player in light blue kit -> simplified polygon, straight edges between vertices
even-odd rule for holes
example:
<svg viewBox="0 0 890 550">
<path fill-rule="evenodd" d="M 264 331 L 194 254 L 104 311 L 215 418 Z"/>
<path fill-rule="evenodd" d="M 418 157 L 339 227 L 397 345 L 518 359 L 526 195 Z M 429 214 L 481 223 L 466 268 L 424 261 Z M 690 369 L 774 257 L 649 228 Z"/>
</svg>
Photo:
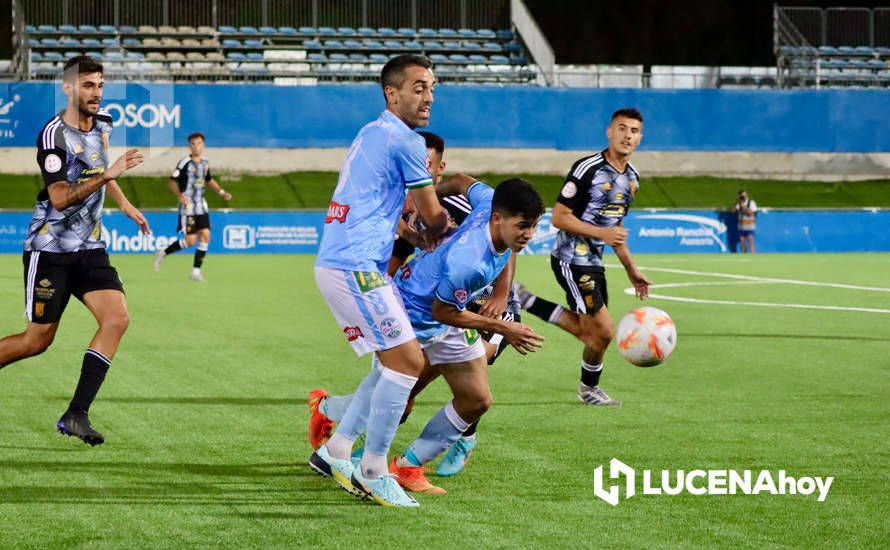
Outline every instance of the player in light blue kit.
<svg viewBox="0 0 890 550">
<path fill-rule="evenodd" d="M 410 393 L 424 365 L 423 354 L 394 285 L 386 270 L 407 189 L 426 225 L 430 242 L 450 229 L 446 211 L 440 205 L 432 185 L 425 142 L 413 129 L 428 125 L 435 81 L 428 58 L 407 53 L 391 59 L 384 67 L 380 77 L 387 108 L 378 119 L 362 128 L 350 147 L 329 207 L 315 269 L 317 285 L 357 355 L 374 352 L 382 366 L 372 371 L 360 384 L 354 398 L 333 436 L 310 457 L 310 466 L 321 474 L 334 478 L 345 490 L 387 506 L 418 506 L 387 472 L 387 454 Z M 361 467 L 353 467 L 350 456 L 354 440 L 368 427 Z"/>
<path fill-rule="evenodd" d="M 492 400 L 488 382 L 487 358 L 478 330 L 498 333 L 521 354 L 538 350 L 543 339 L 525 324 L 479 315 L 466 309 L 474 294 L 484 289 L 496 279 L 510 259 L 511 253 L 517 253 L 527 246 L 544 211 L 544 205 L 539 194 L 529 182 L 518 178 L 505 180 L 495 190 L 464 175 L 458 175 L 439 185 L 439 195 L 460 194 L 466 196 L 473 209 L 455 233 L 433 251 L 420 254 L 399 270 L 395 278 L 412 324 L 428 361 L 428 368 L 437 368 L 450 386 L 454 397 L 428 423 L 421 434 L 408 448 L 403 456 L 394 458 L 390 468 L 401 486 L 412 491 L 444 495 L 445 490 L 432 485 L 424 475 L 425 465 L 447 449 L 491 406 Z"/>
</svg>

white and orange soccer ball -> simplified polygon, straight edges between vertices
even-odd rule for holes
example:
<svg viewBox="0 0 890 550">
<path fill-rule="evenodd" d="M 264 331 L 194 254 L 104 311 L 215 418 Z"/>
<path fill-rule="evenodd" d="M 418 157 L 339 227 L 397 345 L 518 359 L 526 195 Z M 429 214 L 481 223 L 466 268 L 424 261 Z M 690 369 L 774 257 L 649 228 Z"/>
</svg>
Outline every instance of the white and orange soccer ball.
<svg viewBox="0 0 890 550">
<path fill-rule="evenodd" d="M 675 324 L 668 314 L 663 311 L 653 307 L 642 307 L 630 311 L 621 320 L 618 326 L 616 336 L 617 347 L 622 356 L 629 362 L 639 367 L 651 367 L 660 364 L 670 356 L 676 346 L 677 336 Z"/>
</svg>

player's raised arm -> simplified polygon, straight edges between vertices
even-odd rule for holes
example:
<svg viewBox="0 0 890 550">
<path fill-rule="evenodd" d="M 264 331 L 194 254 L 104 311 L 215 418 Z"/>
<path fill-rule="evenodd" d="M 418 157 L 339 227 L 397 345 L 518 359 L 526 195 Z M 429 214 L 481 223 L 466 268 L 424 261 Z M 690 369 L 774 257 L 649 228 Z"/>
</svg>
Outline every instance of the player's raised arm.
<svg viewBox="0 0 890 550">
<path fill-rule="evenodd" d="M 545 338 L 537 333 L 530 327 L 522 323 L 506 321 L 496 318 L 489 318 L 464 310 L 459 309 L 451 304 L 434 299 L 432 305 L 431 312 L 434 319 L 441 323 L 460 328 L 479 330 L 501 334 L 518 352 L 524 355 L 539 350 Z"/>
<path fill-rule="evenodd" d="M 82 182 L 72 184 L 65 180 L 58 181 L 48 186 L 47 191 L 54 209 L 61 211 L 71 206 L 82 202 L 93 193 L 109 182 L 116 179 L 126 171 L 142 163 L 144 159 L 139 150 L 134 148 L 129 150 L 116 160 L 104 173 Z"/>
<path fill-rule="evenodd" d="M 444 197 L 452 195 L 466 195 L 469 187 L 479 180 L 463 173 L 459 173 L 454 175 L 439 183 L 436 187 L 436 192 L 439 197 Z"/>
<path fill-rule="evenodd" d="M 431 185 L 427 185 L 422 187 L 409 189 L 417 210 L 430 232 L 436 236 L 440 236 L 447 232 L 449 228 L 449 220 L 447 212 L 441 205 L 437 197 L 435 188 Z"/>
</svg>

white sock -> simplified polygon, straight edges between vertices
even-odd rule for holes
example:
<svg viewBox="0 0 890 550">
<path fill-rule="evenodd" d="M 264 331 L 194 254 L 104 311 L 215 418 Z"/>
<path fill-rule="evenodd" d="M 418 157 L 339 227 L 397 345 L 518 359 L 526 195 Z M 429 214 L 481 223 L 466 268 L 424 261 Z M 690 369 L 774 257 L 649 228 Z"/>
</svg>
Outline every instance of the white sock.
<svg viewBox="0 0 890 550">
<path fill-rule="evenodd" d="M 329 439 L 325 445 L 330 455 L 334 458 L 345 460 L 349 459 L 352 451 L 353 442 L 338 432 L 335 432 Z"/>
</svg>

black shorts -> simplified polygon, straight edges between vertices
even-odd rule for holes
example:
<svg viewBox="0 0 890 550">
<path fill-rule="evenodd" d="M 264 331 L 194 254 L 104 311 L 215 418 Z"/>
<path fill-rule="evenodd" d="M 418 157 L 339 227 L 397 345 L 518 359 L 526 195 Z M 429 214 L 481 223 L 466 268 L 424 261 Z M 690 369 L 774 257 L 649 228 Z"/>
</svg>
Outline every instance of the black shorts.
<svg viewBox="0 0 890 550">
<path fill-rule="evenodd" d="M 205 214 L 191 215 L 181 215 L 178 220 L 177 227 L 177 232 L 183 232 L 187 235 L 195 234 L 202 229 L 211 229 L 209 214 Z"/>
<path fill-rule="evenodd" d="M 82 301 L 85 293 L 98 290 L 115 290 L 124 292 L 122 283 L 115 268 L 110 265 L 108 255 L 104 249 L 89 250 L 64 253 L 42 252 L 24 252 L 23 257 L 26 306 L 26 314 L 30 322 L 41 324 L 58 323 L 71 295 Z"/>
<path fill-rule="evenodd" d="M 563 262 L 551 255 L 551 267 L 559 284 L 565 291 L 568 305 L 577 313 L 582 313 L 594 315 L 604 306 L 608 306 L 608 296 L 604 268 L 595 266 L 581 266 Z"/>
</svg>

